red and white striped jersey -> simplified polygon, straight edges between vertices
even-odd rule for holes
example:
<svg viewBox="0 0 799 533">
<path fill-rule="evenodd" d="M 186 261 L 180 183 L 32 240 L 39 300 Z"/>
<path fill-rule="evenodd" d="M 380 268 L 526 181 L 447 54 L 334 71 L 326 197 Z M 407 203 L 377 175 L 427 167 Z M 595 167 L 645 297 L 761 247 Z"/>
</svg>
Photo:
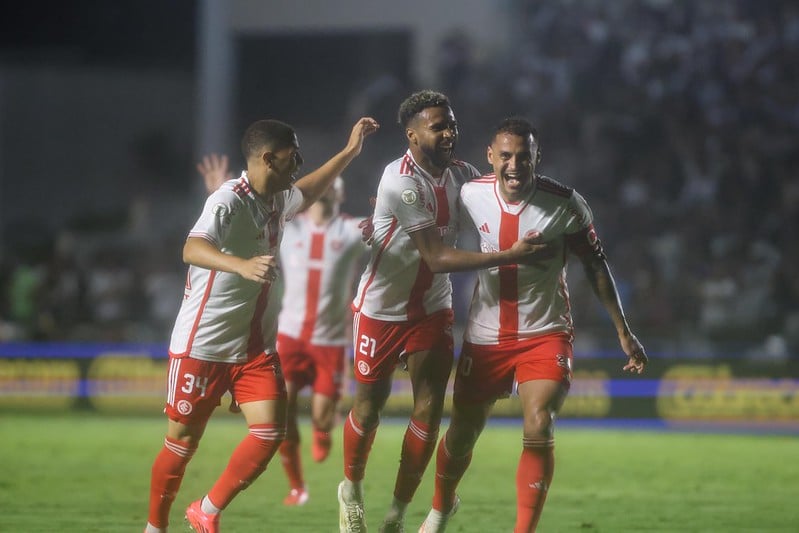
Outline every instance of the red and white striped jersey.
<svg viewBox="0 0 799 533">
<path fill-rule="evenodd" d="M 379 183 L 373 219 L 374 236 L 369 263 L 361 277 L 352 308 L 369 317 L 386 321 L 402 321 L 417 320 L 437 311 L 452 308 L 452 291 L 449 275 L 445 273 L 433 274 L 424 262 L 408 233 L 436 225 L 444 242 L 452 247 L 456 238 L 458 219 L 458 195 L 462 184 L 480 173 L 469 163 L 456 161 L 446 170 L 440 179 L 435 179 L 415 162 L 409 150 L 404 156 L 387 165 Z"/>
<path fill-rule="evenodd" d="M 182 304 L 173 329 L 169 350 L 173 357 L 190 357 L 207 361 L 239 363 L 263 351 L 270 353 L 275 352 L 279 298 L 270 295 L 270 285 L 247 280 L 237 274 L 207 269 L 190 265 Z M 254 194 L 244 171 L 240 178 L 227 181 L 208 197 L 199 218 L 189 233 L 189 237 L 204 238 L 225 253 L 245 258 L 261 255 L 278 255 L 282 231 L 286 223 L 302 206 L 303 198 L 302 192 L 294 186 L 273 196 L 266 202 Z"/>
<path fill-rule="evenodd" d="M 464 340 L 475 344 L 490 345 L 557 332 L 573 333 L 566 276 L 567 240 L 569 235 L 580 234 L 592 229 L 592 214 L 583 197 L 576 192 L 547 177 L 538 176 L 527 199 L 517 204 L 509 204 L 502 198 L 496 176 L 491 174 L 465 184 L 461 191 L 463 225 L 478 233 L 481 251 L 492 252 L 508 249 L 518 240 L 535 231 L 540 232 L 544 241 L 553 243 L 557 252 L 552 258 L 542 261 L 535 266 L 507 265 L 478 271 L 478 282 L 472 299 Z"/>
<path fill-rule="evenodd" d="M 286 225 L 280 249 L 284 290 L 278 328 L 280 333 L 321 346 L 342 346 L 351 343 L 351 318 L 349 305 L 353 295 L 353 284 L 359 260 L 366 249 L 358 224 L 359 220 L 342 213 L 319 227 L 307 214 L 301 214 Z"/>
</svg>

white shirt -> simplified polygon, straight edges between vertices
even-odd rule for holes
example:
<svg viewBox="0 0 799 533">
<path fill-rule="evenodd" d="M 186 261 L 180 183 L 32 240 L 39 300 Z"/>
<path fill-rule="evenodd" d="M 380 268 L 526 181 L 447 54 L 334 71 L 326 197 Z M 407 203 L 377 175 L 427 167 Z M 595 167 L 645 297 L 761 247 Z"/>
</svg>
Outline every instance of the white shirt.
<svg viewBox="0 0 799 533">
<path fill-rule="evenodd" d="M 458 194 L 463 183 L 480 174 L 472 165 L 459 161 L 452 164 L 439 179 L 435 179 L 415 162 L 409 150 L 404 156 L 387 165 L 379 183 L 373 219 L 374 236 L 369 263 L 361 277 L 352 308 L 369 317 L 386 321 L 409 321 L 421 319 L 437 311 L 452 308 L 451 285 L 448 273 L 433 274 L 424 262 L 408 234 L 427 227 L 437 227 L 444 243 L 451 246 L 455 243 L 458 220 Z"/>
<path fill-rule="evenodd" d="M 478 274 L 478 283 L 472 299 L 464 340 L 470 343 L 488 345 L 534 337 L 548 333 L 573 331 L 566 280 L 566 237 L 592 228 L 592 214 L 585 200 L 575 191 L 547 177 L 539 176 L 527 199 L 517 204 L 509 204 L 502 199 L 496 177 L 492 174 L 465 184 L 461 191 L 464 225 L 472 227 L 479 235 L 480 248 L 484 252 L 493 252 L 510 248 L 513 243 L 534 231 L 540 232 L 544 241 L 553 243 L 557 251 L 553 258 L 542 261 L 537 266 L 511 265 L 480 270 Z"/>
<path fill-rule="evenodd" d="M 280 249 L 284 290 L 278 328 L 280 333 L 321 346 L 344 346 L 350 343 L 351 312 L 349 306 L 353 293 L 353 284 L 359 260 L 366 249 L 357 220 L 345 214 L 338 215 L 319 227 L 307 214 L 301 214 L 286 225 Z"/>
<path fill-rule="evenodd" d="M 270 294 L 270 285 L 247 280 L 237 274 L 207 269 L 190 264 L 182 304 L 175 323 L 169 349 L 171 355 L 178 357 L 190 357 L 207 361 L 239 363 L 263 351 L 270 353 L 275 352 L 275 345 L 279 299 Z M 286 223 L 301 207 L 303 200 L 302 192 L 294 186 L 270 197 L 266 202 L 254 194 L 244 171 L 240 178 L 227 181 L 207 199 L 201 214 L 188 236 L 204 238 L 224 253 L 246 258 L 262 255 L 278 255 L 282 231 Z"/>
</svg>

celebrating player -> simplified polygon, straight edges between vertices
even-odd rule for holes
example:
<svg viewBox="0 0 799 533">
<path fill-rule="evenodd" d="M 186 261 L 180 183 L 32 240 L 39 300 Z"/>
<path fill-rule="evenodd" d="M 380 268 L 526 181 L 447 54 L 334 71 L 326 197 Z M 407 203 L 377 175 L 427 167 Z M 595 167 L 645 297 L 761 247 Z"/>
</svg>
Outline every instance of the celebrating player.
<svg viewBox="0 0 799 533">
<path fill-rule="evenodd" d="M 282 306 L 278 321 L 277 347 L 287 390 L 287 424 L 286 437 L 279 449 L 282 464 L 289 482 L 289 492 L 283 501 L 285 505 L 293 506 L 306 504 L 310 496 L 304 481 L 300 453 L 300 438 L 297 416 L 298 393 L 306 386 L 311 386 L 312 455 L 315 461 L 322 462 L 327 458 L 331 445 L 330 432 L 335 422 L 336 408 L 339 399 L 345 363 L 345 348 L 351 341 L 351 315 L 350 306 L 355 269 L 366 248 L 362 238 L 361 223 L 339 210 L 344 198 L 344 180 L 338 176 L 324 195 L 304 212 L 286 224 L 280 250 L 283 291 Z M 213 154 L 204 157 L 197 167 L 209 192 L 214 192 L 228 177 L 228 157 Z M 239 410 L 234 399 L 230 409 L 235 412 Z"/>
<path fill-rule="evenodd" d="M 183 302 L 178 314 L 169 347 L 166 413 L 168 420 L 165 442 L 152 467 L 149 514 L 145 533 L 166 531 L 170 508 L 183 478 L 186 467 L 197 447 L 210 416 L 228 389 L 234 394 L 249 428 L 248 434 L 234 451 L 224 471 L 207 494 L 186 509 L 186 520 L 195 531 L 218 533 L 220 515 L 234 497 L 262 473 L 285 436 L 286 389 L 275 347 L 278 303 L 269 288 L 277 275 L 277 253 L 284 223 L 321 196 L 347 165 L 361 152 L 364 138 L 379 127 L 372 118 L 362 118 L 355 123 L 345 148 L 312 173 L 295 182 L 293 177 L 302 162 L 297 137 L 290 125 L 274 120 L 260 120 L 247 127 L 242 140 L 242 150 L 248 166 L 239 179 L 228 181 L 210 195 L 183 248 L 183 259 L 189 266 Z"/>
<path fill-rule="evenodd" d="M 471 460 L 472 449 L 496 400 L 510 393 L 515 379 L 523 411 L 522 453 L 516 473 L 517 499 L 516 533 L 535 531 L 554 472 L 554 420 L 569 390 L 572 373 L 572 348 L 573 332 L 565 275 L 567 253 L 571 252 L 580 259 L 593 290 L 611 318 L 621 346 L 629 361 L 622 369 L 640 374 L 648 361 L 645 351 L 627 323 L 603 249 L 593 226 L 592 214 L 585 200 L 576 191 L 534 171 L 541 157 L 536 130 L 524 119 L 514 118 L 503 121 L 494 133 L 486 154 L 495 172 L 462 186 L 461 196 L 465 225 L 477 231 L 482 251 L 505 250 L 520 237 L 534 232 L 555 247 L 556 254 L 531 266 L 511 265 L 479 271 L 464 338 L 464 344 L 456 373 L 451 424 L 438 446 L 433 506 L 419 532 L 442 532 L 459 501 L 454 490 Z"/>
<path fill-rule="evenodd" d="M 362 482 L 370 450 L 379 422 L 379 417 L 391 389 L 391 379 L 396 366 L 400 363 L 408 371 L 413 389 L 414 407 L 404 439 L 392 506 L 382 525 L 382 531 L 402 531 L 406 508 L 416 490 L 436 444 L 446 387 L 453 360 L 451 283 L 445 272 L 474 269 L 519 262 L 546 247 L 523 239 L 504 250 L 486 254 L 452 248 L 457 230 L 456 204 L 461 184 L 479 174 L 473 166 L 453 158 L 459 129 L 446 95 L 426 90 L 411 95 L 400 105 L 398 117 L 408 142 L 407 152 L 386 167 L 379 184 L 373 218 L 374 230 L 370 261 L 361 278 L 354 302 L 354 373 L 356 384 L 353 406 L 344 423 L 344 480 L 339 484 L 340 532 L 365 531 Z"/>
</svg>

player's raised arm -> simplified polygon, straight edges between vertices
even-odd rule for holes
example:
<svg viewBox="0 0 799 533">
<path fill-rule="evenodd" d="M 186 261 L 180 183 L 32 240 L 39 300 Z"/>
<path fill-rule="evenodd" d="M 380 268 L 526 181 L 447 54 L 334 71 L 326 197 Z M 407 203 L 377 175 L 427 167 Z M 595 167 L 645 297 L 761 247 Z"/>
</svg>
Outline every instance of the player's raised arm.
<svg viewBox="0 0 799 533">
<path fill-rule="evenodd" d="M 353 159 L 361 153 L 364 139 L 379 129 L 379 124 L 373 118 L 363 117 L 356 122 L 352 129 L 347 144 L 344 148 L 316 170 L 299 179 L 295 184 L 303 193 L 304 201 L 301 210 L 305 209 L 322 195 L 332 183 L 336 176 L 340 175 Z"/>
</svg>

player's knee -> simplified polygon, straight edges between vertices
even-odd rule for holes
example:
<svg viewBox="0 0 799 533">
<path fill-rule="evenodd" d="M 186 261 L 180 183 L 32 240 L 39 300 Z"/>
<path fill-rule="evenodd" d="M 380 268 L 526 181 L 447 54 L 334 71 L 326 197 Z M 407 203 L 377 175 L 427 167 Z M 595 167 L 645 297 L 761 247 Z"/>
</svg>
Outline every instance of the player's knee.
<svg viewBox="0 0 799 533">
<path fill-rule="evenodd" d="M 554 429 L 553 413 L 546 409 L 536 409 L 529 413 L 525 413 L 524 420 L 524 438 L 548 438 L 552 436 Z"/>
</svg>

